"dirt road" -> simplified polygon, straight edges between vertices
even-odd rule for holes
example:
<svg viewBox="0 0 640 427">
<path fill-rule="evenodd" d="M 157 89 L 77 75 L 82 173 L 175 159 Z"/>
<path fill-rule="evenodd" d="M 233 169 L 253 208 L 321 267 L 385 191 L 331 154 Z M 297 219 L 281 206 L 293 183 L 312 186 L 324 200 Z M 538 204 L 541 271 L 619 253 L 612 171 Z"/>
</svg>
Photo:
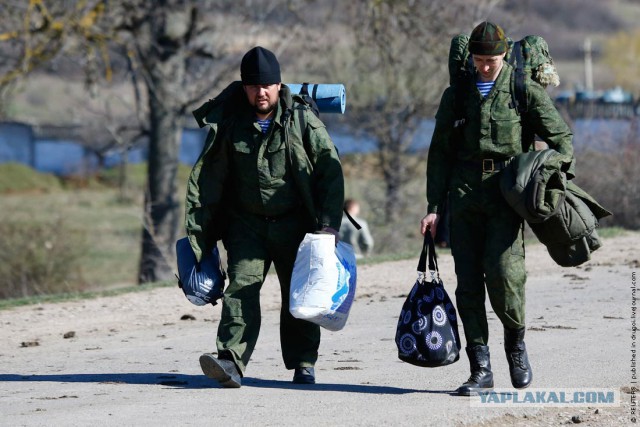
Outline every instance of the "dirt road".
<svg viewBox="0 0 640 427">
<path fill-rule="evenodd" d="M 240 389 L 222 389 L 202 375 L 197 359 L 202 352 L 213 351 L 220 306 L 195 307 L 186 300 L 177 287 L 88 300 L 23 307 L 0 311 L 0 426 L 170 425 L 244 426 L 325 425 L 371 426 L 392 425 L 555 425 L 581 421 L 586 425 L 624 425 L 632 423 L 632 345 L 632 277 L 638 273 L 640 233 L 628 233 L 604 241 L 604 247 L 593 254 L 593 259 L 580 268 L 558 268 L 540 244 L 527 246 L 527 344 L 534 371 L 533 390 L 579 389 L 586 392 L 609 389 L 619 390 L 619 406 L 580 406 L 565 404 L 557 408 L 534 406 L 472 406 L 472 400 L 450 394 L 469 375 L 466 354 L 454 365 L 432 369 L 415 367 L 398 361 L 393 337 L 400 308 L 415 279 L 416 259 L 359 267 L 357 297 L 345 329 L 338 332 L 324 331 L 316 372 L 318 385 L 298 387 L 290 383 L 292 372 L 284 370 L 279 347 L 277 282 L 271 276 L 263 289 L 263 321 L 260 339 Z M 497 388 L 510 388 L 500 323 L 489 307 L 492 363 Z M 454 299 L 455 277 L 450 254 L 440 253 L 440 266 L 445 286 Z"/>
</svg>

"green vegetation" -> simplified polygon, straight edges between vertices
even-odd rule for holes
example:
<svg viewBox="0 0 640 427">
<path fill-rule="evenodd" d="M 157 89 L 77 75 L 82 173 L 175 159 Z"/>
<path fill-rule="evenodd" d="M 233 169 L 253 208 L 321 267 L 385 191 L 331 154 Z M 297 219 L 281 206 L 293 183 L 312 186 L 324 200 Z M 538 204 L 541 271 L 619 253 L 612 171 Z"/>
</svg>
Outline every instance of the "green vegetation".
<svg viewBox="0 0 640 427">
<path fill-rule="evenodd" d="M 2 164 L 0 168 L 0 197 L 3 201 L 0 216 L 0 232 L 4 238 L 0 241 L 0 298 L 18 298 L 53 294 L 76 295 L 83 292 L 134 286 L 137 282 L 143 209 L 142 205 L 146 176 L 146 164 L 129 164 L 126 171 L 126 192 L 130 197 L 123 198 L 121 190 L 117 188 L 119 170 L 106 170 L 80 186 L 76 181 L 39 173 L 24 165 Z M 184 194 L 190 167 L 181 164 L 179 170 L 180 194 Z"/>
<path fill-rule="evenodd" d="M 86 250 L 86 242 L 83 230 L 71 227 L 64 218 L 58 217 L 55 213 L 42 220 L 34 220 L 29 212 L 4 218 L 0 223 L 0 280 L 0 298 L 7 298 L 56 293 L 81 288 L 83 284 L 80 268 L 80 261 Z"/>
<path fill-rule="evenodd" d="M 64 291 L 74 291 L 87 288 L 96 288 L 117 283 L 134 284 L 136 277 L 142 207 L 141 203 L 122 204 L 118 202 L 116 190 L 111 189 L 105 190 L 79 190 L 37 194 L 11 194 L 2 196 L 2 211 L 0 217 L 0 222 L 9 229 L 15 224 L 20 224 L 20 228 L 14 230 L 12 241 L 4 241 L 11 247 L 17 258 L 15 262 L 20 262 L 21 254 L 29 254 L 29 246 L 34 244 L 40 248 L 50 246 L 45 242 L 57 242 L 70 249 L 77 246 L 82 248 L 78 263 L 73 262 L 77 273 L 64 279 L 69 287 Z M 48 256 L 54 258 L 60 254 L 51 249 Z M 33 266 L 24 266 L 27 271 Z"/>
<path fill-rule="evenodd" d="M 39 173 L 21 163 L 6 163 L 0 164 L 0 194 L 4 194 L 11 193 L 28 191 L 29 192 L 50 192 L 62 190 L 62 183 L 55 175 Z"/>
</svg>

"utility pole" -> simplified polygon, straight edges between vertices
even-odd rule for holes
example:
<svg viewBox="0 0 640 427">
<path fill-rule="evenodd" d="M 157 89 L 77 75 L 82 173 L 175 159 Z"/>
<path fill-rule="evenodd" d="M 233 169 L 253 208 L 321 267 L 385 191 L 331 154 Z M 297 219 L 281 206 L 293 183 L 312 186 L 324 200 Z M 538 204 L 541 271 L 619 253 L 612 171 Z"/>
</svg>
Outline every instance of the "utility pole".
<svg viewBox="0 0 640 427">
<path fill-rule="evenodd" d="M 584 49 L 584 58 L 585 80 L 585 87 L 586 91 L 591 92 L 593 91 L 593 82 L 592 59 L 592 49 L 591 40 L 588 36 L 584 42 L 583 51 Z"/>
</svg>

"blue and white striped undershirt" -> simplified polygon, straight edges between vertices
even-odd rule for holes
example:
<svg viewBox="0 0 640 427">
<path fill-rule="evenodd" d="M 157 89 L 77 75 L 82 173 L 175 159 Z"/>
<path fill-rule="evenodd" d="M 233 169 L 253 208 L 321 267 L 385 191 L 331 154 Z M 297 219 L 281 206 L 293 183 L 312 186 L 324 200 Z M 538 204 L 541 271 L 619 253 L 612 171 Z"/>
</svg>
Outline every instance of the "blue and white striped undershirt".
<svg viewBox="0 0 640 427">
<path fill-rule="evenodd" d="M 263 120 L 257 119 L 257 122 L 261 129 L 263 134 L 266 134 L 272 121 L 272 118 L 270 118 Z"/>
<path fill-rule="evenodd" d="M 479 91 L 482 95 L 484 97 L 486 97 L 489 93 L 493 87 L 495 83 L 495 81 L 485 82 L 476 81 L 476 85 Z"/>
</svg>

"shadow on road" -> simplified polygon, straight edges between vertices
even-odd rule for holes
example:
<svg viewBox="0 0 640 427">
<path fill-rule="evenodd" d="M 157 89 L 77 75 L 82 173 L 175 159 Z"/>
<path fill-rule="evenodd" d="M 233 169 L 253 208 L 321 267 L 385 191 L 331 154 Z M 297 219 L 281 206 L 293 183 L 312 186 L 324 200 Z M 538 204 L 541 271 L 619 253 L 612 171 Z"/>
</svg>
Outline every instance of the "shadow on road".
<svg viewBox="0 0 640 427">
<path fill-rule="evenodd" d="M 398 395 L 412 393 L 448 394 L 451 391 L 437 390 L 423 390 L 374 385 L 370 384 L 347 384 L 321 383 L 310 385 L 306 385 L 294 384 L 287 381 L 271 380 L 267 380 L 252 378 L 243 378 L 243 387 L 271 388 L 286 389 L 302 389 L 310 391 L 322 392 L 331 391 L 338 392 L 359 393 L 382 394 Z"/>
<path fill-rule="evenodd" d="M 38 375 L 0 374 L 0 382 L 45 382 L 78 383 L 121 384 L 138 385 L 159 385 L 182 389 L 221 388 L 216 382 L 202 375 L 190 375 L 167 373 L 109 373 L 105 374 L 60 374 Z M 398 395 L 412 393 L 448 394 L 450 390 L 424 390 L 392 387 L 367 384 L 347 384 L 321 383 L 313 385 L 301 385 L 279 380 L 269 380 L 245 377 L 242 382 L 243 387 L 282 389 L 300 389 L 319 392 L 337 392 L 379 394 Z"/>
<path fill-rule="evenodd" d="M 7 374 L 0 374 L 0 382 L 50 382 L 73 383 L 91 383 L 114 384 L 157 385 L 169 386 L 179 388 L 197 389 L 198 388 L 211 388 L 211 380 L 202 375 L 189 375 L 166 373 L 108 373 L 106 374 L 73 374 L 29 375 Z"/>
</svg>

